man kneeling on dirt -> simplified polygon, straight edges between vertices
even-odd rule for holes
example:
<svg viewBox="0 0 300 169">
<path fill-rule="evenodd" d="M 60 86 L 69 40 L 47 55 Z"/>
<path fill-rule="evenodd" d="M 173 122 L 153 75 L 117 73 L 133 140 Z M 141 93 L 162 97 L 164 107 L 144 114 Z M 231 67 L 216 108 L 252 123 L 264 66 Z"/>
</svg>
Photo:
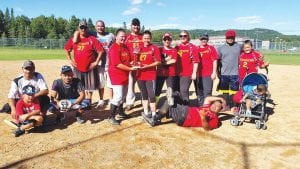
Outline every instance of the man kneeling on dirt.
<svg viewBox="0 0 300 169">
<path fill-rule="evenodd" d="M 204 102 L 204 106 L 200 107 L 192 107 L 185 105 L 181 104 L 182 102 L 181 98 L 179 93 L 172 93 L 172 88 L 167 88 L 167 100 L 161 108 L 159 113 L 157 115 L 150 117 L 146 115 L 142 114 L 144 119 L 152 126 L 160 124 L 160 120 L 164 117 L 168 117 L 172 118 L 175 123 L 180 126 L 185 127 L 202 127 L 206 130 L 211 130 L 217 128 L 219 125 L 218 113 L 226 106 L 226 102 L 223 98 L 219 97 L 209 96 L 205 98 Z"/>
<path fill-rule="evenodd" d="M 77 109 L 76 115 L 76 119 L 78 123 L 82 124 L 84 121 L 82 117 L 83 111 L 84 113 L 84 108 L 88 107 L 88 103 L 86 103 L 84 99 L 85 97 L 84 87 L 82 82 L 77 78 L 72 77 L 74 76 L 72 69 L 70 66 L 65 65 L 61 69 L 61 78 L 53 81 L 53 83 L 51 93 L 51 101 L 49 109 L 49 112 L 53 113 L 57 115 L 56 122 L 59 123 L 66 119 L 63 113 L 71 109 Z"/>
</svg>

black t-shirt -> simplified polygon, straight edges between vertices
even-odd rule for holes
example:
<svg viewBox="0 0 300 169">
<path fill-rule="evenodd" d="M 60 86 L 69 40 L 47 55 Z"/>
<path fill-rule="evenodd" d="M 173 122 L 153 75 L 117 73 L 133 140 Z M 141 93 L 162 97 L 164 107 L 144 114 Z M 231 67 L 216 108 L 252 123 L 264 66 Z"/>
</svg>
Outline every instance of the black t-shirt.
<svg viewBox="0 0 300 169">
<path fill-rule="evenodd" d="M 52 87 L 52 90 L 56 91 L 58 94 L 58 100 L 69 99 L 77 99 L 80 95 L 79 93 L 84 90 L 84 87 L 82 82 L 77 78 L 73 78 L 71 83 L 69 84 L 64 84 L 62 80 L 63 79 L 60 79 L 54 80 Z"/>
</svg>

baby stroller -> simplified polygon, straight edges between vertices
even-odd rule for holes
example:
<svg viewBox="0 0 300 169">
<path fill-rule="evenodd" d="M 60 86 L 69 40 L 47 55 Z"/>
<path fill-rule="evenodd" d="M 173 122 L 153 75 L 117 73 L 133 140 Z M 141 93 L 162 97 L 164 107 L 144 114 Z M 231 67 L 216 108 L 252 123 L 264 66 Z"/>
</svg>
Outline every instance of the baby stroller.
<svg viewBox="0 0 300 169">
<path fill-rule="evenodd" d="M 266 123 L 268 116 L 266 112 L 265 111 L 266 102 L 267 98 L 267 94 L 264 94 L 264 95 L 260 101 L 256 102 L 255 106 L 251 109 L 251 113 L 246 113 L 246 104 L 247 103 L 243 102 L 240 104 L 239 111 L 235 117 L 231 119 L 230 120 L 231 125 L 236 126 L 242 125 L 244 121 L 248 118 L 251 121 L 255 120 L 254 121 L 257 129 L 261 129 L 265 130 L 267 128 Z M 268 82 L 267 78 L 264 74 L 258 73 L 249 73 L 243 80 L 241 85 L 241 89 L 243 93 L 243 95 L 249 92 L 255 88 L 258 84 L 263 84 L 267 86 L 268 86 Z"/>
</svg>

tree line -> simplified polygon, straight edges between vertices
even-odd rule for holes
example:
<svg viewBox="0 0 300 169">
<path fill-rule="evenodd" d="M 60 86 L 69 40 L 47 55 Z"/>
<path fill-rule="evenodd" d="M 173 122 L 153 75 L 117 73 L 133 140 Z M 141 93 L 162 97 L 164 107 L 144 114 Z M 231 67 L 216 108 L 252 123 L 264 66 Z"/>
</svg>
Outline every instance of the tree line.
<svg viewBox="0 0 300 169">
<path fill-rule="evenodd" d="M 48 16 L 41 15 L 37 17 L 33 18 L 29 18 L 25 15 L 17 16 L 15 18 L 13 8 L 6 8 L 5 13 L 0 9 L 0 36 L 4 38 L 32 38 L 55 39 L 68 39 L 73 33 L 77 27 L 80 20 L 81 20 L 74 15 L 68 20 L 64 18 L 60 17 L 56 18 L 54 15 Z M 267 40 L 274 41 L 276 37 L 282 39 L 288 42 L 293 41 L 300 41 L 300 36 L 292 35 L 285 35 L 273 30 L 256 28 L 249 30 L 237 30 L 237 34 L 240 36 L 245 36 L 253 39 L 257 38 L 261 40 Z M 209 34 L 211 36 L 223 36 L 226 30 L 222 30 L 214 31 L 216 30 L 198 29 L 190 30 L 189 31 L 192 39 L 198 38 L 200 34 L 205 33 Z M 163 32 L 171 32 L 176 40 L 180 38 L 178 36 L 180 31 L 179 29 L 163 29 L 152 31 L 153 41 L 160 44 Z M 91 18 L 88 18 L 87 21 L 90 31 L 95 31 L 94 27 L 94 23 Z M 110 27 L 106 27 L 106 31 L 114 33 L 119 28 Z M 126 22 L 123 22 L 123 28 L 129 32 L 130 26 L 127 27 Z M 142 31 L 146 28 L 142 25 Z"/>
</svg>

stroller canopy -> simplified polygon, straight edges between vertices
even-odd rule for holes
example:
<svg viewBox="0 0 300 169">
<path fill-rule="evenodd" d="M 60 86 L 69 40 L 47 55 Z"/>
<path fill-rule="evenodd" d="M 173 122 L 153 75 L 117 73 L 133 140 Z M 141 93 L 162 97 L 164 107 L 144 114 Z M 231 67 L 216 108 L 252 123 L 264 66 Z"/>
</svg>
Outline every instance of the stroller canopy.
<svg viewBox="0 0 300 169">
<path fill-rule="evenodd" d="M 250 92 L 253 88 L 259 84 L 263 84 L 267 86 L 268 86 L 268 83 L 267 78 L 264 74 L 258 73 L 251 73 L 249 74 L 243 79 L 242 84 L 242 86 L 241 84 L 244 93 L 246 93 Z"/>
</svg>

